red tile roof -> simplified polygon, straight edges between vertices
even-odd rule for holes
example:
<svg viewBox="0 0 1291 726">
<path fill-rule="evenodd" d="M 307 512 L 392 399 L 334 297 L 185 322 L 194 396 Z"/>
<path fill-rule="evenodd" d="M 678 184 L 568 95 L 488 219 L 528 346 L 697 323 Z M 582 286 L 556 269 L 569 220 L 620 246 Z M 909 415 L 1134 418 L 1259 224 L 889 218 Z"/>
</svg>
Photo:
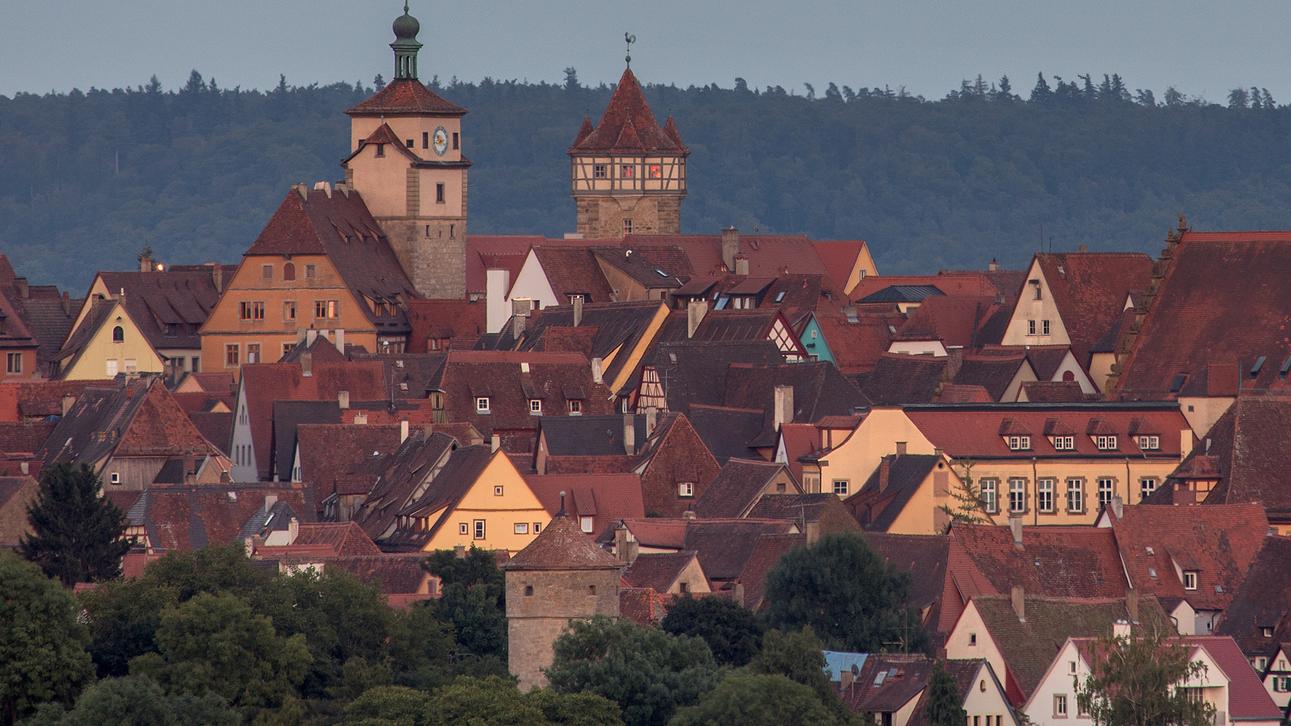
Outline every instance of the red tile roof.
<svg viewBox="0 0 1291 726">
<path fill-rule="evenodd" d="M 113 296 L 124 295 L 123 303 L 130 316 L 151 345 L 158 350 L 174 348 L 200 348 L 198 332 L 219 299 L 221 291 L 215 284 L 215 265 L 175 265 L 162 271 L 100 272 L 98 277 Z M 219 271 L 223 280 L 231 280 L 237 268 L 231 265 L 219 265 Z"/>
<path fill-rule="evenodd" d="M 310 424 L 303 424 L 297 427 L 296 436 L 301 465 L 301 480 L 314 490 L 316 501 L 320 502 L 336 490 L 337 481 L 358 463 L 392 453 L 400 444 L 400 425 Z"/>
<path fill-rule="evenodd" d="M 289 506 L 301 523 L 312 521 L 315 507 L 306 490 L 300 487 L 287 485 L 225 484 L 204 484 L 193 486 L 152 487 L 145 491 L 130 512 L 131 524 L 137 523 L 145 528 L 151 546 L 159 552 L 182 551 L 229 544 L 237 541 L 252 518 L 261 515 L 274 504 Z"/>
<path fill-rule="evenodd" d="M 623 579 L 633 587 L 648 588 L 660 593 L 666 593 L 671 586 L 696 557 L 696 552 L 689 550 L 682 550 L 674 553 L 649 553 L 641 554 L 624 570 Z"/>
<path fill-rule="evenodd" d="M 1147 289 L 1152 277 L 1153 261 L 1142 253 L 1100 253 L 1040 253 L 1035 258 L 1041 269 L 1071 342 L 1071 346 L 1081 364 L 1087 365 L 1090 350 L 1119 320 L 1131 291 Z"/>
<path fill-rule="evenodd" d="M 1291 537 L 1265 537 L 1260 550 L 1247 571 L 1245 579 L 1235 593 L 1216 631 L 1217 634 L 1234 637 L 1248 657 L 1269 656 L 1282 643 L 1291 641 L 1291 581 Z M 1265 637 L 1263 628 L 1272 628 L 1272 637 Z"/>
<path fill-rule="evenodd" d="M 345 111 L 350 116 L 401 115 L 464 116 L 468 110 L 445 100 L 416 79 L 394 79 L 367 99 Z"/>
<path fill-rule="evenodd" d="M 408 300 L 407 312 L 411 329 L 407 350 L 414 352 L 431 352 L 431 340 L 448 339 L 450 347 L 454 349 L 468 349 L 473 347 L 479 336 L 485 332 L 485 302 L 481 301 L 428 299 L 424 300 Z"/>
<path fill-rule="evenodd" d="M 806 546 L 806 537 L 801 534 L 779 533 L 762 533 L 753 541 L 751 550 L 744 560 L 736 581 L 743 587 L 744 595 L 743 606 L 755 611 L 761 608 L 765 600 L 766 578 L 785 554 L 792 550 Z"/>
<path fill-rule="evenodd" d="M 532 542 L 508 561 L 502 568 L 509 570 L 573 570 L 620 569 L 624 566 L 621 561 L 596 545 L 591 536 L 583 533 L 574 519 L 568 516 L 559 516 L 554 518 Z"/>
<path fill-rule="evenodd" d="M 999 308 L 995 296 L 956 296 L 946 295 L 927 297 L 918 308 L 912 312 L 907 322 L 899 328 L 897 338 L 904 340 L 940 340 L 946 347 L 976 348 L 984 343 L 979 333 Z"/>
<path fill-rule="evenodd" d="M 524 474 L 525 481 L 549 513 L 555 516 L 561 509 L 561 492 L 565 495 L 564 506 L 567 513 L 578 520 L 585 516 L 593 517 L 593 535 L 602 533 L 617 520 L 645 517 L 640 476 L 634 473 L 614 473 L 610 474 Z"/>
<path fill-rule="evenodd" d="M 833 357 L 835 365 L 844 373 L 868 372 L 874 369 L 880 359 L 888 349 L 894 337 L 894 331 L 905 318 L 894 312 L 881 314 L 860 314 L 855 322 L 851 322 L 843 316 L 817 315 L 817 323 Z"/>
<path fill-rule="evenodd" d="M 589 134 L 585 123 L 570 149 L 570 154 L 621 153 L 660 153 L 684 155 L 689 153 L 676 133 L 675 124 L 669 119 L 670 133 L 661 128 L 653 116 L 640 85 L 630 68 L 625 70 L 600 120 Z"/>
<path fill-rule="evenodd" d="M 912 355 L 896 353 L 883 353 L 875 362 L 871 372 L 856 377 L 861 388 L 876 407 L 917 403 L 929 403 L 937 399 L 938 393 L 942 391 L 950 358 L 927 355 Z"/>
<path fill-rule="evenodd" d="M 929 285 L 935 287 L 947 296 L 965 296 L 995 298 L 999 292 L 995 284 L 986 273 L 969 271 L 943 271 L 933 275 L 914 275 L 896 276 L 876 275 L 866 276 L 851 293 L 852 300 L 860 300 L 893 285 L 918 286 Z"/>
</svg>

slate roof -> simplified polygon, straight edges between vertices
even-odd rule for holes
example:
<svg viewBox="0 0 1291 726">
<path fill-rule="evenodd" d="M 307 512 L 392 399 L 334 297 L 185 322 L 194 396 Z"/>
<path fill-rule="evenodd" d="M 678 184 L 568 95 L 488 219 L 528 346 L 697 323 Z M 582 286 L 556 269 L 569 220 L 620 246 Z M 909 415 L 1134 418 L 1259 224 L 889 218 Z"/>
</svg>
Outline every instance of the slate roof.
<svg viewBox="0 0 1291 726">
<path fill-rule="evenodd" d="M 304 424 L 340 423 L 340 409 L 336 400 L 330 401 L 273 401 L 273 434 L 271 472 L 278 481 L 291 481 L 297 442 L 297 426 Z"/>
<path fill-rule="evenodd" d="M 1005 662 L 1009 682 L 1018 688 L 1023 699 L 1028 698 L 1039 684 L 1053 660 L 1068 638 L 1110 636 L 1113 624 L 1118 620 L 1131 620 L 1125 598 L 1058 598 L 1026 596 L 1024 600 L 1026 622 L 1021 622 L 1013 609 L 1010 596 L 1006 595 L 980 595 L 973 598 L 973 602 L 993 642 L 999 650 Z M 1154 597 L 1140 597 L 1137 620 L 1146 628 L 1173 629 L 1168 616 Z"/>
<path fill-rule="evenodd" d="M 570 516 L 556 516 L 533 541 L 502 566 L 506 570 L 617 570 L 623 568 L 623 563 L 597 545 L 591 537 L 581 531 L 577 522 Z"/>
<path fill-rule="evenodd" d="M 199 349 L 201 344 L 198 332 L 219 299 L 221 292 L 215 285 L 214 274 L 215 265 L 174 265 L 163 271 L 99 272 L 98 277 L 113 296 L 119 296 L 124 292 L 123 303 L 130 316 L 151 345 L 157 350 L 175 348 Z M 220 265 L 222 279 L 231 280 L 238 267 L 229 265 Z"/>
<path fill-rule="evenodd" d="M 631 587 L 648 588 L 661 593 L 666 593 L 670 587 L 697 556 L 695 552 L 690 550 L 683 550 L 672 553 L 649 553 L 641 554 L 624 570 L 623 578 Z"/>
<path fill-rule="evenodd" d="M 571 155 L 606 153 L 633 154 L 660 153 L 685 156 L 689 153 L 677 133 L 670 117 L 667 122 L 668 129 L 661 128 L 653 116 L 640 85 L 629 67 L 623 73 L 599 122 L 589 129 L 589 122 L 585 121 L 569 151 Z"/>
<path fill-rule="evenodd" d="M 717 462 L 722 465 L 732 458 L 747 458 L 755 455 L 751 445 L 763 432 L 765 413 L 761 408 L 736 408 L 717 406 L 691 405 L 686 414 L 695 430 Z"/>
<path fill-rule="evenodd" d="M 1215 633 L 1233 637 L 1248 657 L 1270 656 L 1281 643 L 1291 641 L 1291 564 L 1291 537 L 1266 537 L 1258 553 L 1250 565 L 1245 578 L 1236 591 Z M 1262 628 L 1273 628 L 1273 637 L 1264 637 Z"/>
<path fill-rule="evenodd" d="M 1086 252 L 1082 253 L 1038 253 L 1035 258 L 1041 269 L 1070 340 L 1073 351 L 1081 365 L 1088 365 L 1090 349 L 1118 322 L 1131 291 L 1146 289 L 1152 279 L 1153 261 L 1146 255 L 1139 253 Z"/>
<path fill-rule="evenodd" d="M 903 511 L 920 486 L 928 477 L 942 457 L 934 455 L 886 455 L 860 489 L 843 502 L 866 530 L 886 531 Z"/>
<path fill-rule="evenodd" d="M 1131 584 L 1139 591 L 1162 598 L 1183 598 L 1196 610 L 1225 610 L 1247 575 L 1248 569 L 1265 541 L 1269 526 L 1262 507 L 1256 503 L 1200 507 L 1180 507 L 1165 505 L 1144 505 L 1124 506 L 1120 517 L 1110 508 L 1106 515 L 1116 536 L 1117 545 Z M 1197 571 L 1196 590 L 1186 592 L 1176 569 Z"/>
<path fill-rule="evenodd" d="M 570 516 L 580 520 L 585 516 L 593 517 L 593 533 L 602 533 L 616 520 L 645 517 L 640 476 L 634 473 L 616 473 L 612 474 L 524 474 L 525 481 L 552 517 L 561 511 L 561 492 L 565 493 L 564 508 Z"/>
<path fill-rule="evenodd" d="M 772 366 L 732 365 L 727 372 L 724 404 L 731 407 L 760 409 L 764 411 L 763 436 L 772 439 L 767 445 L 774 445 L 774 390 L 776 385 L 790 385 L 793 389 L 793 422 L 814 422 L 825 416 L 852 414 L 871 405 L 869 399 L 831 364 L 820 362 L 804 362 Z"/>
<path fill-rule="evenodd" d="M 416 79 L 395 79 L 388 82 L 386 86 L 358 104 L 346 110 L 347 115 L 356 116 L 388 115 L 392 116 L 403 115 L 462 116 L 467 113 L 467 109 L 447 101 Z"/>
<path fill-rule="evenodd" d="M 913 285 L 893 284 L 858 299 L 863 303 L 878 303 L 883 302 L 902 303 L 921 302 L 928 297 L 945 295 L 945 293 L 933 285 Z"/>
<path fill-rule="evenodd" d="M 731 458 L 725 462 L 715 479 L 707 484 L 702 494 L 693 504 L 692 509 L 701 518 L 743 517 L 755 505 L 772 479 L 782 471 L 788 472 L 784 464 L 760 460 Z"/>
<path fill-rule="evenodd" d="M 276 498 L 270 508 L 288 507 L 301 523 L 312 521 L 315 508 L 307 490 L 289 485 L 254 484 L 203 484 L 194 486 L 169 486 L 148 488 L 138 499 L 128 514 L 130 525 L 144 527 L 152 547 L 159 552 L 184 551 L 232 543 L 257 531 L 266 524 L 266 497 Z"/>
<path fill-rule="evenodd" d="M 888 406 L 915 403 L 929 403 L 934 401 L 946 376 L 949 359 L 945 357 L 886 353 L 877 359 L 871 372 L 858 377 L 859 386 L 874 406 Z"/>
<path fill-rule="evenodd" d="M 365 315 L 382 333 L 407 332 L 408 324 L 401 301 L 419 297 L 397 259 L 387 238 L 357 192 L 291 189 L 244 256 L 244 260 L 259 255 L 319 254 L 328 256 L 356 300 L 394 303 L 392 314 L 379 314 L 367 304 L 360 302 Z"/>
</svg>

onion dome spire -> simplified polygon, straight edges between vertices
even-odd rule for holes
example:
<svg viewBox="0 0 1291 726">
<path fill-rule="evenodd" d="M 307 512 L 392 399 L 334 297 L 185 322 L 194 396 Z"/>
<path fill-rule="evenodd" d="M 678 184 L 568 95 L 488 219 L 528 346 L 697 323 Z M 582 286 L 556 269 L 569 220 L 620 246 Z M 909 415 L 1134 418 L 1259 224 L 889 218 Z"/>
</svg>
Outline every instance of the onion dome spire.
<svg viewBox="0 0 1291 726">
<path fill-rule="evenodd" d="M 420 29 L 419 21 L 414 17 L 410 15 L 407 1 L 405 0 L 403 14 L 394 20 L 392 27 L 396 40 L 390 46 L 394 52 L 396 65 L 395 79 L 417 79 L 417 55 L 422 45 L 415 39 Z"/>
</svg>

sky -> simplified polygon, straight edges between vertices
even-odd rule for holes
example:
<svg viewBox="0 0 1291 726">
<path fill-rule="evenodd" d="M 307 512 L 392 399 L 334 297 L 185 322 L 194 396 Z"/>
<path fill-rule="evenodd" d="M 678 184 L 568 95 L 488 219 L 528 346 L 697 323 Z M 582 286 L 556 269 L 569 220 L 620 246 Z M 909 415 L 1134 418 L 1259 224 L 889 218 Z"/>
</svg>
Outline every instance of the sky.
<svg viewBox="0 0 1291 726">
<path fill-rule="evenodd" d="M 1276 0 L 745 0 L 412 0 L 412 12 L 421 22 L 421 77 L 561 81 L 564 67 L 574 66 L 585 83 L 614 82 L 622 71 L 625 30 L 637 35 L 632 65 L 644 82 L 730 85 L 741 76 L 753 87 L 779 85 L 801 91 L 803 83 L 905 87 L 912 93 L 938 99 L 965 78 L 1009 76 L 1015 91 L 1028 92 L 1038 71 L 1070 78 L 1082 73 L 1121 73 L 1129 87 L 1162 91 L 1171 84 L 1186 94 L 1222 102 L 1231 87 L 1265 86 L 1281 104 L 1291 100 L 1291 44 L 1284 39 L 1291 22 L 1291 2 Z M 167 89 L 180 86 L 193 68 L 225 87 L 272 88 L 282 73 L 292 85 L 363 80 L 392 72 L 390 21 L 403 9 L 397 0 L 0 0 L 0 95 L 140 85 L 155 73 Z"/>
</svg>

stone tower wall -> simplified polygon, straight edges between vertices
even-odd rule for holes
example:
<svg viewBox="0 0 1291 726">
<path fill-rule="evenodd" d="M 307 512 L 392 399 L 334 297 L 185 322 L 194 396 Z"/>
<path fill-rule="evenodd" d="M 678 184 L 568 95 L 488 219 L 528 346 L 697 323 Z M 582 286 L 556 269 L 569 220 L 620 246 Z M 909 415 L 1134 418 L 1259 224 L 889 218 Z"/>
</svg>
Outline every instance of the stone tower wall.
<svg viewBox="0 0 1291 726">
<path fill-rule="evenodd" d="M 624 220 L 631 218 L 633 234 L 679 234 L 682 196 L 669 194 L 654 194 L 629 196 L 576 196 L 576 231 L 587 239 L 621 239 L 624 235 Z"/>
<path fill-rule="evenodd" d="M 554 642 L 571 620 L 586 619 L 599 615 L 618 618 L 620 571 L 616 569 L 548 571 L 528 570 L 509 571 L 505 574 L 509 648 L 508 655 L 510 672 L 517 677 L 522 691 L 545 686 L 548 680 L 541 670 L 551 665 L 554 654 Z M 526 587 L 532 587 L 532 594 L 526 594 Z"/>
</svg>

